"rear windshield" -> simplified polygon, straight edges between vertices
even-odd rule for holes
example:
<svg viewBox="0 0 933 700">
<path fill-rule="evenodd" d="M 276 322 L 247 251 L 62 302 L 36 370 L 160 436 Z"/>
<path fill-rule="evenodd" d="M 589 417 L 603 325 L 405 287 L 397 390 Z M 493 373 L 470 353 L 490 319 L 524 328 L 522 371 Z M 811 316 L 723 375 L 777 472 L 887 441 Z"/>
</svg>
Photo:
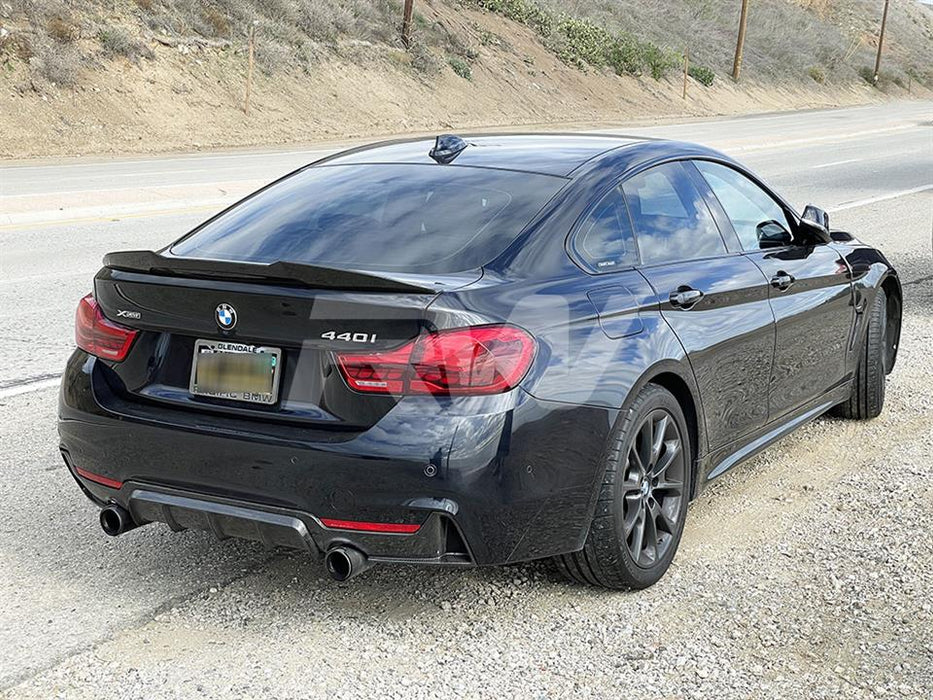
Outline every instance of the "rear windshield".
<svg viewBox="0 0 933 700">
<path fill-rule="evenodd" d="M 456 166 L 379 164 L 312 167 L 286 178 L 195 230 L 172 246 L 171 252 L 179 256 L 264 263 L 287 261 L 351 269 L 444 273 L 468 270 L 487 263 L 501 253 L 551 197 L 567 182 L 561 178 L 538 174 Z"/>
</svg>

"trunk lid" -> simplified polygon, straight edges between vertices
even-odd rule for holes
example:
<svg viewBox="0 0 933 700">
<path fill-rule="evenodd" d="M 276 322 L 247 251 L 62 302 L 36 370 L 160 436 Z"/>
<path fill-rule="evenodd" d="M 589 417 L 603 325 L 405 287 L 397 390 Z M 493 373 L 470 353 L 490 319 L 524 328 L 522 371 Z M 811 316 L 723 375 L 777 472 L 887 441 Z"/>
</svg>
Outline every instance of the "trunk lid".
<svg viewBox="0 0 933 700">
<path fill-rule="evenodd" d="M 360 394 L 350 389 L 337 369 L 334 352 L 347 351 L 377 352 L 394 348 L 412 339 L 433 325 L 426 309 L 439 293 L 468 285 L 481 277 L 481 271 L 434 276 L 364 273 L 285 263 L 262 265 L 177 258 L 144 252 L 108 255 L 95 280 L 95 296 L 106 318 L 141 331 L 124 362 L 108 363 L 105 373 L 113 389 L 127 399 L 162 403 L 205 413 L 220 413 L 349 429 L 365 429 L 379 420 L 399 399 L 393 396 Z M 196 344 L 201 340 L 281 350 L 275 400 L 267 404 L 192 394 L 192 374 Z M 236 321 L 229 329 L 222 328 L 217 316 L 228 318 L 232 310 Z"/>
</svg>

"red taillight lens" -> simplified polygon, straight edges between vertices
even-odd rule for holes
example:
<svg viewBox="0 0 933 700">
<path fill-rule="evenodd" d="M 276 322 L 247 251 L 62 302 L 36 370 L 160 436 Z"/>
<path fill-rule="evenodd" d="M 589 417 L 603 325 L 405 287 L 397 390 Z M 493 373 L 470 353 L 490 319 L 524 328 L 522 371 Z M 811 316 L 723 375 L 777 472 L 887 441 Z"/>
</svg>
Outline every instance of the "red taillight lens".
<svg viewBox="0 0 933 700">
<path fill-rule="evenodd" d="M 115 323 L 105 317 L 93 296 L 89 294 L 80 301 L 76 313 L 75 336 L 78 347 L 93 355 L 108 360 L 121 361 L 125 358 L 138 332 L 134 330 Z"/>
<path fill-rule="evenodd" d="M 502 393 L 515 387 L 527 371 L 534 356 L 535 342 L 525 330 L 509 325 L 491 325 L 440 331 L 426 334 L 397 349 L 388 352 L 365 354 L 339 353 L 337 357 L 342 374 L 351 388 L 362 392 L 388 394 L 469 395 Z"/>
</svg>

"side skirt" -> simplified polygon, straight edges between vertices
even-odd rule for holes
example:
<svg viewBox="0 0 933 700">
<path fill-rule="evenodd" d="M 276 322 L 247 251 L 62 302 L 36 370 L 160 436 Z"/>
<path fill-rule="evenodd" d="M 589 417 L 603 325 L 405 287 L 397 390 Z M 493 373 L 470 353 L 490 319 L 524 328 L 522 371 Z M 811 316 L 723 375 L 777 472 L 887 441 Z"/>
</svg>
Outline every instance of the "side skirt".
<svg viewBox="0 0 933 700">
<path fill-rule="evenodd" d="M 706 464 L 701 464 L 700 472 L 705 475 L 700 484 L 700 491 L 707 482 L 720 476 L 735 466 L 751 458 L 778 440 L 797 429 L 802 425 L 818 417 L 848 397 L 850 389 L 849 381 L 820 397 L 789 418 L 779 424 L 766 426 L 763 432 L 753 439 L 731 444 L 708 455 L 705 459 Z"/>
</svg>

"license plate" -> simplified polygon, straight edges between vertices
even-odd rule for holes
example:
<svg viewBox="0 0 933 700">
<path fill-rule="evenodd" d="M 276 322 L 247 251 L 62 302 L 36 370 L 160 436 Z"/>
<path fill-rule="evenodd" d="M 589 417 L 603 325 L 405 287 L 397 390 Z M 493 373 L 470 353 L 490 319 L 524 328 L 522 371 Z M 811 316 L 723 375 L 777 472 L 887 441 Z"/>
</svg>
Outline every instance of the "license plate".
<svg viewBox="0 0 933 700">
<path fill-rule="evenodd" d="M 277 401 L 281 363 L 281 349 L 240 343 L 198 339 L 195 344 L 189 391 L 194 395 L 222 399 L 271 405 Z"/>
</svg>

